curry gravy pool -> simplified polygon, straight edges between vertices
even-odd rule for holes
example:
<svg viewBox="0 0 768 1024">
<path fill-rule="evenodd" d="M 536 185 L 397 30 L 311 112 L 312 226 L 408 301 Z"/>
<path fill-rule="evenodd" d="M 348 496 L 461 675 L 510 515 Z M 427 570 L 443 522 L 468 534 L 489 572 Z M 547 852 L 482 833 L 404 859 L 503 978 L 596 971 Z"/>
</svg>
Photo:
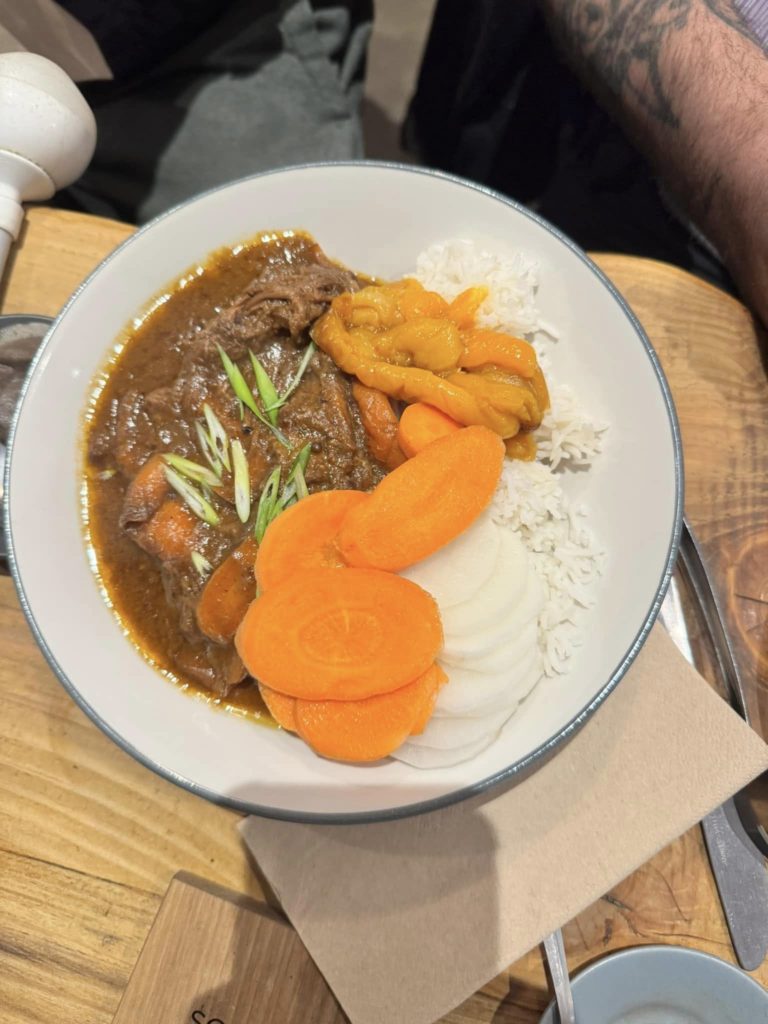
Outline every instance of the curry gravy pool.
<svg viewBox="0 0 768 1024">
<path fill-rule="evenodd" d="M 252 389 L 255 378 L 247 363 L 249 350 L 257 356 L 281 394 L 292 383 L 309 342 L 308 327 L 324 312 L 332 296 L 359 287 L 356 276 L 328 261 L 312 238 L 299 232 L 266 234 L 236 247 L 219 250 L 171 285 L 126 330 L 115 346 L 116 353 L 95 382 L 87 412 L 84 451 L 83 515 L 91 560 L 105 595 L 128 636 L 148 661 L 185 689 L 239 713 L 270 722 L 255 684 L 246 674 L 229 635 L 201 629 L 195 612 L 208 577 L 193 564 L 192 553 L 213 571 L 227 563 L 234 587 L 245 602 L 256 595 L 252 558 L 230 558 L 252 535 L 259 493 L 276 466 L 286 471 L 303 445 L 311 446 L 305 481 L 310 491 L 334 488 L 370 489 L 383 475 L 383 468 L 368 453 L 365 434 L 349 380 L 324 353 L 315 350 L 299 383 L 280 411 L 280 428 L 288 442 L 288 448 L 237 399 L 224 372 L 218 346 L 240 365 Z M 229 437 L 239 439 L 246 455 L 252 503 L 249 521 L 242 523 L 235 511 L 232 482 L 223 484 L 207 494 L 217 518 L 216 526 L 195 517 L 166 483 L 161 452 L 202 461 L 195 423 L 202 421 L 204 404 L 211 407 Z"/>
</svg>

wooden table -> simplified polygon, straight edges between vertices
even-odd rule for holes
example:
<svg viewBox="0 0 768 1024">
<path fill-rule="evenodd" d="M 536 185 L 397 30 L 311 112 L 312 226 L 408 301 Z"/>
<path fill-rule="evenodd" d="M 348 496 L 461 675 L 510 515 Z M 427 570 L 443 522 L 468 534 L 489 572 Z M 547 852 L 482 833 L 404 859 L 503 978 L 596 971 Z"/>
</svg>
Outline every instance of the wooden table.
<svg viewBox="0 0 768 1024">
<path fill-rule="evenodd" d="M 32 640 L 9 579 L 0 584 L 0 1020 L 4 1024 L 53 1024 L 59 1022 L 109 1023 L 172 875 L 183 869 L 260 898 L 263 894 L 235 833 L 236 813 L 210 804 L 158 778 L 112 744 L 75 705 L 55 679 Z M 757 680 L 755 707 L 766 721 L 760 698 L 768 675 L 768 540 L 756 528 L 756 512 L 766 505 L 763 480 L 768 458 L 768 396 L 762 346 L 746 309 L 725 295 L 675 268 L 648 261 L 608 255 L 597 258 L 643 321 L 669 376 L 682 425 L 687 475 L 687 511 L 728 594 L 733 628 L 745 666 Z M 698 827 L 688 832 L 568 925 L 564 931 L 571 969 L 624 946 L 655 942 L 689 945 L 733 961 L 733 954 Z M 42 208 L 31 210 L 1 297 L 2 311 L 53 314 L 95 263 L 131 232 L 128 225 Z M 549 1000 L 540 949 L 536 949 L 443 1020 L 448 1024 L 532 1024 Z M 755 976 L 768 987 L 768 963 Z"/>
</svg>

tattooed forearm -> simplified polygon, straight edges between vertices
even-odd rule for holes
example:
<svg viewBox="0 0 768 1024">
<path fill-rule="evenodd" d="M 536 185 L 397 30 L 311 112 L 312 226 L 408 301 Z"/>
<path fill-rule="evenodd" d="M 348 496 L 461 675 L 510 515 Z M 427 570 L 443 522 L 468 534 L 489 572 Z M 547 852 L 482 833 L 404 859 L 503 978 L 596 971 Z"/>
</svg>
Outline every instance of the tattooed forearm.
<svg viewBox="0 0 768 1024">
<path fill-rule="evenodd" d="M 679 117 L 667 74 L 663 72 L 662 55 L 665 47 L 687 28 L 690 18 L 697 7 L 707 10 L 724 24 L 756 45 L 760 45 L 730 0 L 548 0 L 547 5 L 552 12 L 566 49 L 577 63 L 585 64 L 591 78 L 621 101 L 633 100 L 653 119 L 671 128 L 679 128 Z"/>
</svg>

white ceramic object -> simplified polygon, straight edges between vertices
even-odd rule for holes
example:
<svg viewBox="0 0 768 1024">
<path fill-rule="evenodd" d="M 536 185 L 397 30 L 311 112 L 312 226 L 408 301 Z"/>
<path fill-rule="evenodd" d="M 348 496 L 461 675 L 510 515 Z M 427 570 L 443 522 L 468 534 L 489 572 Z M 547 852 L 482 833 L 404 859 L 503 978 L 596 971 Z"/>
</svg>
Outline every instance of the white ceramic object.
<svg viewBox="0 0 768 1024">
<path fill-rule="evenodd" d="M 16 583 L 25 612 L 51 666 L 77 702 L 120 745 L 158 773 L 213 800 L 276 817 L 328 821 L 373 820 L 431 809 L 527 772 L 548 756 L 596 710 L 630 665 L 656 617 L 675 555 L 682 510 L 682 473 L 678 430 L 668 390 L 653 352 L 638 323 L 605 278 L 579 250 L 536 216 L 488 191 L 451 178 L 412 168 L 362 163 L 300 167 L 246 179 L 201 196 L 151 223 L 109 256 L 74 295 L 54 325 L 30 373 L 14 427 L 7 479 L 9 500 L 8 539 Z M 605 452 L 591 471 L 567 477 L 567 489 L 591 508 L 590 523 L 608 551 L 605 575 L 569 673 L 537 687 L 494 744 L 472 760 L 448 769 L 423 771 L 392 760 L 361 768 L 319 759 L 298 739 L 220 712 L 184 695 L 158 675 L 125 637 L 97 587 L 86 557 L 79 512 L 82 420 L 91 383 L 121 331 L 156 293 L 212 250 L 268 230 L 292 227 L 309 230 L 330 256 L 355 269 L 388 279 L 411 271 L 417 253 L 433 242 L 457 236 L 494 239 L 533 253 L 540 261 L 539 305 L 546 320 L 558 326 L 562 339 L 552 350 L 552 372 L 612 425 Z"/>
<path fill-rule="evenodd" d="M 96 141 L 96 125 L 94 115 L 76 85 L 60 67 L 43 56 L 27 52 L 0 53 L 0 230 L 16 239 L 23 217 L 21 202 L 48 199 L 57 191 L 78 179 L 92 159 Z"/>
</svg>

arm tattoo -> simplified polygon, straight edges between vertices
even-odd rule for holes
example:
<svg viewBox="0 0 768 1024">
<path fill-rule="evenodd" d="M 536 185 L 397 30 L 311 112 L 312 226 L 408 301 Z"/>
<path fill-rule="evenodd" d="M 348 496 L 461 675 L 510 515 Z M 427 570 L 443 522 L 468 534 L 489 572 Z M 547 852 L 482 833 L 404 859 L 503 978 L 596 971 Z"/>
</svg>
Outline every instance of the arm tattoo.
<svg viewBox="0 0 768 1024">
<path fill-rule="evenodd" d="M 661 52 L 666 41 L 674 34 L 684 29 L 695 6 L 701 3 L 720 21 L 759 47 L 759 42 L 730 0 L 566 0 L 562 28 L 566 43 L 608 87 L 612 93 L 621 98 L 629 95 L 652 117 L 671 128 L 679 128 L 679 120 L 672 104 L 668 88 L 661 73 Z"/>
</svg>

